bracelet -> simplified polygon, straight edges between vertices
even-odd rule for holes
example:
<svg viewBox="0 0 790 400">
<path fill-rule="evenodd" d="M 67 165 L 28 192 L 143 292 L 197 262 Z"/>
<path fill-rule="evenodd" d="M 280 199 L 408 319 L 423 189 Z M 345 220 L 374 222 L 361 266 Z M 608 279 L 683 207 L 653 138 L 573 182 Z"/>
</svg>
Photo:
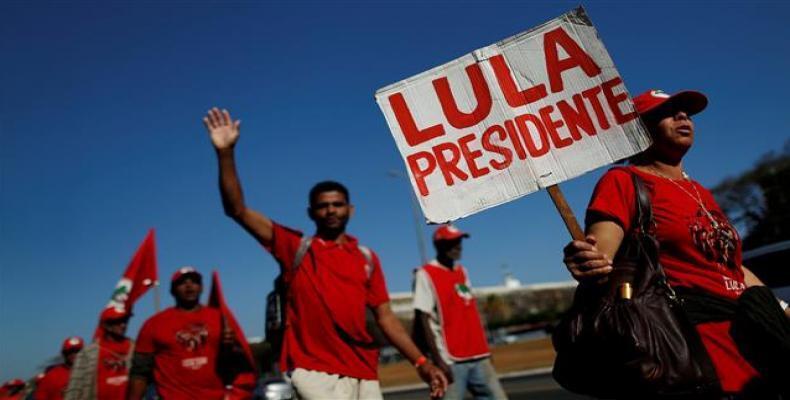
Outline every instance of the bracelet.
<svg viewBox="0 0 790 400">
<path fill-rule="evenodd" d="M 789 305 L 788 304 L 788 303 L 783 300 L 779 299 L 778 299 L 780 306 L 783 310 L 787 310 Z"/>
<path fill-rule="evenodd" d="M 414 363 L 414 367 L 417 368 L 419 368 L 427 362 L 427 358 L 424 356 L 420 356 Z"/>
</svg>

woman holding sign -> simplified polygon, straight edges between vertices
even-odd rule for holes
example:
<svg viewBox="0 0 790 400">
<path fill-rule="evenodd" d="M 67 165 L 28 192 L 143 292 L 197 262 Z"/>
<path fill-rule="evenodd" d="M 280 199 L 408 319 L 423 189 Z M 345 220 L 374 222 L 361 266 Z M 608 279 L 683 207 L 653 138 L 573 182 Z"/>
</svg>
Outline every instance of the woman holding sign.
<svg viewBox="0 0 790 400">
<path fill-rule="evenodd" d="M 691 318 L 718 377 L 720 388 L 726 398 L 779 398 L 771 393 L 784 389 L 765 383 L 772 373 L 763 369 L 764 364 L 754 361 L 750 356 L 753 352 L 745 351 L 740 336 L 737 342 L 732 337 L 733 317 L 744 292 L 753 292 L 748 288 L 763 285 L 741 262 L 741 241 L 739 235 L 715 201 L 711 193 L 687 175 L 683 167 L 683 158 L 693 144 L 695 129 L 691 116 L 700 112 L 707 106 L 707 99 L 701 92 L 683 91 L 671 96 L 652 89 L 634 98 L 635 107 L 653 138 L 652 146 L 630 160 L 630 165 L 611 169 L 599 180 L 586 212 L 587 241 L 572 241 L 565 249 L 565 264 L 581 287 L 593 287 L 604 284 L 618 263 L 618 250 L 626 237 L 636 228 L 635 216 L 637 205 L 635 181 L 641 181 L 648 195 L 653 217 L 652 235 L 657 239 L 659 246 L 658 260 L 670 286 L 680 293 L 686 307 L 690 303 L 682 293 L 689 293 L 692 297 L 714 300 L 695 303 L 696 318 Z M 771 326 L 786 335 L 776 343 L 783 347 L 790 323 L 782 314 L 779 303 L 771 300 L 772 304 L 760 306 L 773 318 Z M 707 305 L 720 300 L 724 305 L 731 304 L 733 308 L 727 311 L 706 309 Z M 786 316 L 790 317 L 786 302 L 780 302 Z M 759 341 L 752 336 L 748 341 Z"/>
</svg>

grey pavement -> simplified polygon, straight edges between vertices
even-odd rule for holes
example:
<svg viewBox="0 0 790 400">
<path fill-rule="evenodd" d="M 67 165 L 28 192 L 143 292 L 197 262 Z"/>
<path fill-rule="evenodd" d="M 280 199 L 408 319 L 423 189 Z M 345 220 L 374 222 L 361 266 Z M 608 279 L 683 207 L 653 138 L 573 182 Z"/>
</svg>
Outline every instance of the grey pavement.
<svg viewBox="0 0 790 400">
<path fill-rule="evenodd" d="M 569 392 L 563 389 L 555 382 L 551 376 L 550 370 L 541 370 L 524 373 L 508 374 L 500 377 L 500 380 L 506 392 L 511 400 L 521 400 L 525 399 L 536 400 L 574 400 L 589 399 L 589 397 L 577 395 Z M 429 397 L 427 389 L 421 386 L 417 387 L 412 386 L 399 391 L 393 391 L 385 390 L 384 397 L 385 400 L 427 399 Z"/>
</svg>

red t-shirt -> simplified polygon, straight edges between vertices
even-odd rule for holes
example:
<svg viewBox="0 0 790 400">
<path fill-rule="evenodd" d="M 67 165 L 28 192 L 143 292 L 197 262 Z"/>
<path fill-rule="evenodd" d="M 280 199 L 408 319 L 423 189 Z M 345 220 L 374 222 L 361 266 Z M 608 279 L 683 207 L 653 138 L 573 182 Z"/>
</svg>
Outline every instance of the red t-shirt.
<svg viewBox="0 0 790 400">
<path fill-rule="evenodd" d="M 464 267 L 457 263 L 453 269 L 440 265 L 429 264 L 422 266 L 423 271 L 428 274 L 437 300 L 437 308 L 442 330 L 442 334 L 449 356 L 456 362 L 478 359 L 489 356 L 490 352 L 485 333 L 478 310 L 477 302 L 468 285 L 468 279 Z"/>
<path fill-rule="evenodd" d="M 155 362 L 154 373 L 154 382 L 158 394 L 166 400 L 183 399 L 223 399 L 224 385 L 216 373 L 216 363 L 221 337 L 221 318 L 218 310 L 210 307 L 202 307 L 195 311 L 187 311 L 172 307 L 150 317 L 144 324 L 138 336 L 135 352 L 153 354 Z"/>
<path fill-rule="evenodd" d="M 741 263 L 741 242 L 737 232 L 708 191 L 696 182 L 685 180 L 673 181 L 647 173 L 633 167 L 626 167 L 641 177 L 650 195 L 656 227 L 656 236 L 660 244 L 659 259 L 672 286 L 695 288 L 716 295 L 735 300 L 746 289 Z M 697 329 L 713 362 L 725 392 L 738 392 L 758 374 L 743 358 L 729 334 L 730 321 L 699 324 Z M 635 193 L 631 175 L 623 168 L 615 168 L 608 171 L 598 182 L 587 210 L 587 225 L 601 218 L 612 220 L 620 225 L 627 233 L 631 226 L 635 207 Z M 698 195 L 721 229 L 714 229 L 708 216 L 691 196 Z M 679 188 L 675 183 L 681 185 L 686 192 Z"/>
<path fill-rule="evenodd" d="M 99 345 L 99 355 L 97 369 L 97 394 L 99 399 L 121 399 L 125 397 L 128 383 L 128 368 L 127 364 L 131 347 L 131 340 L 125 339 L 124 341 L 118 342 L 110 340 L 100 340 Z"/>
<path fill-rule="evenodd" d="M 71 372 L 71 369 L 64 364 L 59 364 L 48 369 L 43 377 L 38 382 L 33 397 L 34 400 L 62 400 L 64 397 L 64 392 L 67 387 Z"/>
<path fill-rule="evenodd" d="M 285 282 L 289 285 L 286 306 L 286 325 L 281 362 L 283 370 L 302 368 L 361 379 L 376 380 L 379 350 L 365 348 L 356 343 L 350 343 L 342 339 L 336 326 L 340 326 L 344 332 L 362 340 L 369 339 L 365 329 L 365 307 L 374 307 L 389 301 L 383 273 L 377 256 L 372 254 L 374 265 L 369 278 L 365 268 L 367 261 L 359 249 L 357 240 L 346 234 L 347 242 L 341 245 L 336 242 L 313 238 L 310 251 L 306 255 L 295 275 L 292 265 L 302 234 L 274 223 L 273 244 L 267 248 L 281 266 Z"/>
</svg>

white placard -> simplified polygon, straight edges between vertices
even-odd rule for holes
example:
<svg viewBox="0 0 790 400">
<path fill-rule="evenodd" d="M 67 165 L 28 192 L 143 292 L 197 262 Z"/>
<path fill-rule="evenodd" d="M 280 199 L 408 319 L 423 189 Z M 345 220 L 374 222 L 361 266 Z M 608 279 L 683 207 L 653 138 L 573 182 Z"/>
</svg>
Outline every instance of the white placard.
<svg viewBox="0 0 790 400">
<path fill-rule="evenodd" d="M 436 223 L 448 222 L 515 199 L 543 188 L 578 176 L 591 170 L 638 153 L 650 146 L 650 139 L 638 117 L 620 76 L 594 27 L 581 7 L 544 24 L 377 91 L 376 98 L 406 165 L 411 182 L 427 220 Z"/>
</svg>

